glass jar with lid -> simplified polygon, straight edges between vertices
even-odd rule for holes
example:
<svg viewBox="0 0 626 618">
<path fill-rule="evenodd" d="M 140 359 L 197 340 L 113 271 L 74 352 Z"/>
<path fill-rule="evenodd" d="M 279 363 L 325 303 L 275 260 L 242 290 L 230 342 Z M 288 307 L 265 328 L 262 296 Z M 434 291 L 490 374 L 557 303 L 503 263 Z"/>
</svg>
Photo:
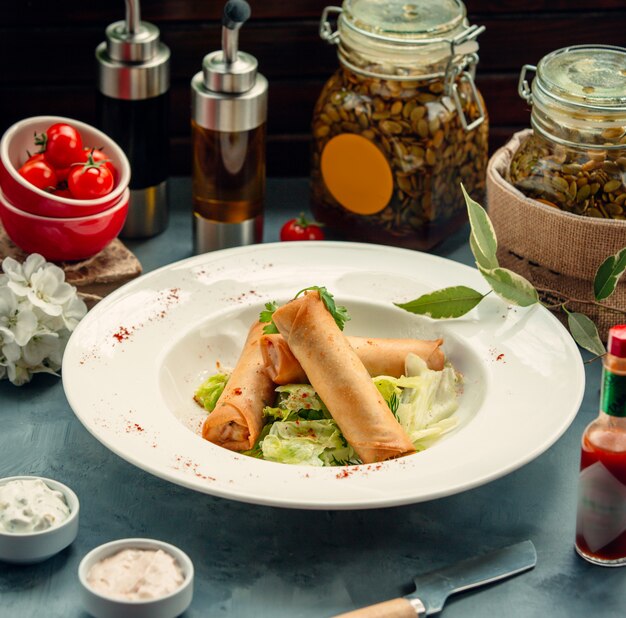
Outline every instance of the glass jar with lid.
<svg viewBox="0 0 626 618">
<path fill-rule="evenodd" d="M 338 46 L 339 69 L 324 86 L 316 105 L 312 121 L 313 143 L 311 178 L 311 208 L 315 218 L 348 238 L 425 250 L 431 248 L 463 224 L 467 215 L 460 184 L 478 201 L 483 198 L 488 150 L 488 121 L 483 99 L 474 83 L 478 46 L 476 38 L 485 28 L 469 25 L 464 4 L 458 0 L 344 0 L 342 7 L 326 7 L 321 18 L 320 37 Z M 338 25 L 334 31 L 329 20 L 336 13 Z"/>
<path fill-rule="evenodd" d="M 509 171 L 509 181 L 526 195 L 553 207 L 579 215 L 612 219 L 625 219 L 626 205 L 626 48 L 599 45 L 584 45 L 559 49 L 542 58 L 537 66 L 524 65 L 519 82 L 519 95 L 532 105 L 531 117 L 532 133 L 522 144 L 512 158 Z M 535 71 L 535 77 L 530 88 L 527 78 L 528 71 Z"/>
</svg>

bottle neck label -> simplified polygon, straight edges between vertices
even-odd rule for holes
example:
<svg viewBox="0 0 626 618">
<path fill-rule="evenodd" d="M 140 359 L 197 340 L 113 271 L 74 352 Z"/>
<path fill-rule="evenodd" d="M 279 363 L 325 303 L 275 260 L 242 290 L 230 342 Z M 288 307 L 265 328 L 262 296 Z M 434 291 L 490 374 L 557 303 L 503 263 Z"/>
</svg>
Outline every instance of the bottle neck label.
<svg viewBox="0 0 626 618">
<path fill-rule="evenodd" d="M 619 417 L 626 417 L 626 375 L 618 375 L 606 370 L 603 377 L 601 401 L 601 408 L 603 412 L 609 415 Z"/>
</svg>

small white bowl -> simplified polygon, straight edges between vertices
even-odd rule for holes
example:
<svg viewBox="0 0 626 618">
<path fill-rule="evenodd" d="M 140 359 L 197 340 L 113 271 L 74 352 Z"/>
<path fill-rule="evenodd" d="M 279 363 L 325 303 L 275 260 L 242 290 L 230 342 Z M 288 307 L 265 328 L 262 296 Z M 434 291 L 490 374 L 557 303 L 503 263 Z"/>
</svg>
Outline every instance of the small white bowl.
<svg viewBox="0 0 626 618">
<path fill-rule="evenodd" d="M 13 563 L 24 564 L 41 562 L 51 557 L 71 544 L 77 536 L 79 524 L 79 501 L 75 493 L 68 487 L 57 481 L 37 476 L 15 476 L 0 479 L 0 485 L 19 480 L 41 480 L 51 489 L 61 492 L 64 496 L 70 511 L 68 518 L 59 524 L 45 530 L 26 533 L 12 533 L 0 531 L 0 560 Z"/>
<path fill-rule="evenodd" d="M 78 575 L 82 589 L 81 594 L 83 605 L 86 611 L 96 618 L 174 618 L 184 612 L 190 605 L 193 595 L 194 566 L 191 560 L 183 551 L 172 545 L 158 540 L 141 538 L 129 538 L 106 543 L 90 551 L 79 564 Z M 184 581 L 178 589 L 166 596 L 147 600 L 125 600 L 104 595 L 92 588 L 87 581 L 88 572 L 97 563 L 125 549 L 162 550 L 174 558 L 182 570 Z"/>
</svg>

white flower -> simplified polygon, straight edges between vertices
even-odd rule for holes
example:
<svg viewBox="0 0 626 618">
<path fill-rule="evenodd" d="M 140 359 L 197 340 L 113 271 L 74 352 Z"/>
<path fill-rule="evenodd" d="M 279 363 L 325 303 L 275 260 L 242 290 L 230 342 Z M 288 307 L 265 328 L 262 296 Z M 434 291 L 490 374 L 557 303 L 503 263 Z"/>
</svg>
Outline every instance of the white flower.
<svg viewBox="0 0 626 618">
<path fill-rule="evenodd" d="M 58 351 L 61 346 L 61 342 L 57 333 L 52 334 L 36 335 L 22 348 L 22 357 L 26 364 L 30 366 L 37 366 L 42 364 L 46 358 L 54 356 L 58 359 Z"/>
<path fill-rule="evenodd" d="M 17 362 L 18 362 L 21 357 L 21 349 L 19 345 L 14 342 L 6 342 L 0 350 L 1 355 L 0 358 L 0 362 L 4 361 L 3 363 L 6 367 Z"/>
<path fill-rule="evenodd" d="M 20 386 L 30 381 L 32 376 L 28 368 L 21 364 L 9 364 L 7 367 L 7 375 L 9 380 L 16 386 Z"/>
<path fill-rule="evenodd" d="M 63 310 L 61 316 L 63 319 L 65 326 L 70 332 L 74 330 L 79 322 L 87 313 L 87 307 L 83 300 L 78 297 L 79 296 L 73 295 L 62 307 Z"/>
<path fill-rule="evenodd" d="M 65 322 L 62 315 L 56 316 L 51 316 L 37 307 L 33 307 L 33 311 L 37 318 L 38 322 L 38 327 L 37 334 L 44 334 L 55 333 L 65 328 Z"/>
<path fill-rule="evenodd" d="M 3 259 L 2 267 L 8 278 L 15 288 L 19 287 L 28 288 L 30 284 L 30 278 L 32 274 L 44 266 L 46 263 L 45 259 L 39 254 L 30 254 L 22 265 L 10 256 Z M 25 292 L 18 295 L 25 295 Z"/>
<path fill-rule="evenodd" d="M 5 340 L 10 341 L 14 341 L 21 346 L 26 344 L 36 331 L 38 322 L 36 317 L 31 307 L 18 302 L 18 299 L 9 288 L 3 286 L 0 290 L 0 332 Z"/>
<path fill-rule="evenodd" d="M 21 264 L 9 256 L 2 261 L 2 269 L 5 274 L 0 274 L 0 379 L 8 378 L 15 386 L 29 382 L 35 373 L 48 373 L 56 375 L 62 364 L 63 353 L 70 335 L 87 311 L 87 307 L 78 296 L 74 287 L 65 282 L 65 274 L 59 267 L 49 263 L 40 255 L 32 254 Z"/>
<path fill-rule="evenodd" d="M 8 277 L 8 287 L 19 297 L 26 296 L 33 305 L 42 309 L 45 313 L 55 316 L 61 315 L 63 305 L 70 300 L 76 288 L 64 282 L 65 275 L 62 269 L 55 265 L 47 263 L 41 255 L 33 254 L 28 256 L 23 266 L 12 258 L 4 258 L 3 269 Z"/>
</svg>

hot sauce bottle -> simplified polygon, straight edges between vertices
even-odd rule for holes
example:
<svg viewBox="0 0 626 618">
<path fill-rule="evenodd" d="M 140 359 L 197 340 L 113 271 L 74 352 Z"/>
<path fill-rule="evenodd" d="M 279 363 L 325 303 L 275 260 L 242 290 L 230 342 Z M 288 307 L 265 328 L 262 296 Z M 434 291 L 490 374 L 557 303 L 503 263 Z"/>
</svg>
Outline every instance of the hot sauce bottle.
<svg viewBox="0 0 626 618">
<path fill-rule="evenodd" d="M 604 356 L 599 416 L 587 426 L 582 438 L 581 463 L 575 548 L 579 555 L 590 562 L 605 566 L 626 566 L 626 324 L 610 328 L 608 342 L 608 353 Z"/>
</svg>

